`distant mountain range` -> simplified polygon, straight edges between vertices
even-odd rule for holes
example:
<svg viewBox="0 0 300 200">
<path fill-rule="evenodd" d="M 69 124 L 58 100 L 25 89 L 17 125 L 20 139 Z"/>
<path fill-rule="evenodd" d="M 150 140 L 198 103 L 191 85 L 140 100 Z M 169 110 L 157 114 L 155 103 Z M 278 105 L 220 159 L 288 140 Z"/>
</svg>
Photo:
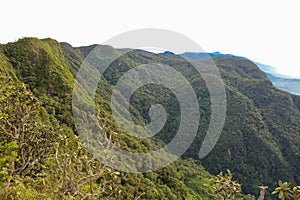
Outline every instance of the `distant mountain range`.
<svg viewBox="0 0 300 200">
<path fill-rule="evenodd" d="M 300 95 L 300 79 L 289 77 L 282 74 L 276 72 L 276 68 L 271 66 L 252 61 L 254 63 L 258 66 L 260 70 L 262 70 L 271 81 L 275 87 L 281 90 L 286 91 L 293 94 Z M 203 59 L 209 57 L 214 57 L 218 56 L 223 57 L 235 57 L 249 60 L 251 60 L 245 57 L 229 54 L 225 54 L 218 52 L 209 53 L 203 52 L 187 52 L 180 54 L 175 54 L 171 52 L 168 51 L 164 53 L 166 54 L 176 56 L 180 56 L 191 59 L 196 60 Z"/>
<path fill-rule="evenodd" d="M 300 95 L 300 79 L 290 77 L 277 73 L 275 68 L 267 65 L 262 64 L 255 62 L 255 63 L 266 75 L 271 81 L 275 87 L 281 90 L 289 92 L 293 94 Z"/>
</svg>

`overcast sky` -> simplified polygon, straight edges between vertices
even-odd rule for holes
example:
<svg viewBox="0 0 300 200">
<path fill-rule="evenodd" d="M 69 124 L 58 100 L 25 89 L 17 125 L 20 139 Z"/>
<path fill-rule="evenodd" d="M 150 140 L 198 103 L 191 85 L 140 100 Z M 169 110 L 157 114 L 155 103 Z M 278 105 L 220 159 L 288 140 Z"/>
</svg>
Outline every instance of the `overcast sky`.
<svg viewBox="0 0 300 200">
<path fill-rule="evenodd" d="M 283 74 L 300 77 L 300 58 L 298 50 L 300 43 L 300 12 L 297 0 L 292 1 L 244 0 L 208 0 L 204 1 L 198 0 L 173 1 L 165 0 L 153 0 L 149 1 L 141 0 L 111 0 L 107 1 L 95 0 L 74 1 L 68 0 L 9 0 L 0 2 L 0 43 L 12 42 L 22 37 L 32 36 L 40 38 L 52 37 L 60 42 L 64 41 L 76 46 L 99 44 L 120 33 L 140 28 L 162 28 L 172 30 L 185 35 L 198 43 L 207 52 L 219 51 L 247 57 L 255 61 L 276 67 Z"/>
</svg>

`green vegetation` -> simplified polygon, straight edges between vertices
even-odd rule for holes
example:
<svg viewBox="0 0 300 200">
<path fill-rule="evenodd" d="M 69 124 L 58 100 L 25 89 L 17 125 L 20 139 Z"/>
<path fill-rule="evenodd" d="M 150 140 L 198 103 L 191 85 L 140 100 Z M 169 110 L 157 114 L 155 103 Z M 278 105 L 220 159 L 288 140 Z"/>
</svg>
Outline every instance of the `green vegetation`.
<svg viewBox="0 0 300 200">
<path fill-rule="evenodd" d="M 300 199 L 300 186 L 294 186 L 293 189 L 290 188 L 291 184 L 290 182 L 282 182 L 280 179 L 278 182 L 278 186 L 279 187 L 275 188 L 274 192 L 272 192 L 273 195 L 278 194 L 278 198 L 282 200 L 294 198 L 292 199 L 296 200 Z"/>
<path fill-rule="evenodd" d="M 180 107 L 175 95 L 167 88 L 153 84 L 142 87 L 135 92 L 130 101 L 130 111 L 134 122 L 144 125 L 150 122 L 149 109 L 151 105 L 159 103 L 163 105 L 168 115 L 165 126 L 155 137 L 139 139 L 128 135 L 118 128 L 113 118 L 110 107 L 110 98 L 114 84 L 127 71 L 138 65 L 157 62 L 171 66 L 184 75 L 191 84 L 198 97 L 201 115 L 198 133 L 194 141 L 183 157 L 172 164 L 156 172 L 138 173 L 134 174 L 115 171 L 92 157 L 78 138 L 72 117 L 72 90 L 76 75 L 84 59 L 95 46 L 75 48 L 68 44 L 49 39 L 24 38 L 16 42 L 0 46 L 0 199 L 210 199 L 255 199 L 250 194 L 258 196 L 258 185 L 265 185 L 281 194 L 287 191 L 290 197 L 291 189 L 286 182 L 287 189 L 283 189 L 283 183 L 275 189 L 277 180 L 288 179 L 294 185 L 299 185 L 300 141 L 300 97 L 276 90 L 262 72 L 250 61 L 234 58 L 214 58 L 225 84 L 227 99 L 227 116 L 224 129 L 216 146 L 210 154 L 201 161 L 198 157 L 199 150 L 208 128 L 211 110 L 208 90 L 202 78 L 191 65 L 182 58 L 161 54 L 154 54 L 140 50 L 136 50 L 124 55 L 112 63 L 98 84 L 96 99 L 96 117 L 107 136 L 112 138 L 115 145 L 134 152 L 146 152 L 158 149 L 173 138 L 178 128 L 180 120 Z M 101 46 L 100 50 L 108 55 L 122 51 L 108 46 Z M 82 97 L 82 101 L 88 103 L 94 100 Z M 230 168 L 233 173 L 218 174 Z M 293 195 L 299 195 L 299 188 L 295 187 Z M 104 62 L 109 57 L 98 57 L 99 61 Z M 266 190 L 266 199 L 271 199 L 272 195 Z M 108 153 L 107 158 L 113 162 Z M 74 110 L 80 113 L 80 109 Z"/>
<path fill-rule="evenodd" d="M 96 160 L 86 151 L 74 132 L 72 121 L 65 120 L 63 116 L 71 118 L 70 102 L 67 98 L 71 96 L 71 86 L 63 83 L 73 82 L 76 70 L 70 72 L 58 43 L 52 40 L 38 40 L 34 38 L 26 38 L 14 43 L 9 44 L 1 48 L 3 58 L 0 66 L 1 72 L 0 105 L 0 154 L 0 199 L 136 199 L 190 199 L 201 198 L 205 196 L 205 189 L 195 192 L 187 186 L 186 181 L 198 177 L 197 182 L 203 186 L 204 180 L 201 175 L 212 177 L 204 169 L 192 160 L 180 160 L 164 169 L 157 172 L 151 172 L 143 174 L 129 174 L 117 172 Z M 99 87 L 98 106 L 99 122 L 109 134 L 118 131 L 113 121 L 108 108 L 109 102 L 106 98 L 111 90 L 110 86 L 103 81 L 104 86 Z M 142 146 L 136 139 L 128 137 L 121 133 L 113 139 L 116 141 L 138 151 L 155 148 L 156 143 L 149 141 L 144 141 Z M 61 81 L 47 78 L 54 72 L 54 78 Z M 39 52 L 46 52 L 47 56 Z"/>
<path fill-rule="evenodd" d="M 232 181 L 233 176 L 229 170 L 227 170 L 227 172 L 224 176 L 222 172 L 215 177 L 211 180 L 210 181 L 210 185 L 213 190 L 212 194 L 210 194 L 213 198 L 221 200 L 226 199 L 235 199 L 235 196 L 241 192 L 241 185 L 235 181 Z"/>
</svg>

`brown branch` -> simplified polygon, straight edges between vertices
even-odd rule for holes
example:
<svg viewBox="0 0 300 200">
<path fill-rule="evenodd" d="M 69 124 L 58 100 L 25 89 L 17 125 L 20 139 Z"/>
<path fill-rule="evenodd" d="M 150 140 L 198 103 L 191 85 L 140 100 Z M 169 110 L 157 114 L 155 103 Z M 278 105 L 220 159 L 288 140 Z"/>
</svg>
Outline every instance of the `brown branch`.
<svg viewBox="0 0 300 200">
<path fill-rule="evenodd" d="M 265 192 L 268 187 L 269 186 L 258 186 L 258 187 L 260 190 L 260 195 L 257 200 L 264 200 Z"/>
</svg>

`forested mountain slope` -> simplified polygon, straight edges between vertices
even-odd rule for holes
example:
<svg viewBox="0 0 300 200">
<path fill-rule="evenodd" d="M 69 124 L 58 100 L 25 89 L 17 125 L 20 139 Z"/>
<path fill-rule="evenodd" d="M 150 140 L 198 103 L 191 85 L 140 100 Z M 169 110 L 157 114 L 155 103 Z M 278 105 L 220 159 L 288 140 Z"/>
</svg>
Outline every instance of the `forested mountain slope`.
<svg viewBox="0 0 300 200">
<path fill-rule="evenodd" d="M 202 78 L 185 59 L 164 54 L 155 54 L 139 50 L 130 51 L 113 62 L 98 84 L 96 99 L 97 119 L 107 134 L 111 136 L 114 142 L 121 147 L 136 152 L 145 152 L 161 147 L 175 136 L 180 120 L 180 109 L 175 95 L 167 88 L 157 85 L 144 86 L 135 92 L 130 101 L 131 115 L 136 123 L 145 124 L 150 122 L 148 112 L 151 105 L 159 103 L 163 105 L 168 114 L 165 126 L 155 137 L 139 139 L 124 133 L 117 126 L 112 116 L 110 102 L 113 86 L 125 72 L 141 64 L 158 63 L 170 66 L 183 74 L 191 84 L 198 98 L 201 114 L 197 136 L 183 158 L 163 169 L 153 172 L 133 174 L 114 171 L 91 157 L 84 149 L 78 138 L 72 115 L 72 89 L 78 71 L 84 59 L 97 45 L 75 48 L 68 44 L 49 39 L 24 38 L 16 42 L 0 46 L 1 100 L 0 121 L 3 133 L 1 137 L 0 146 L 16 141 L 18 146 L 12 148 L 18 155 L 33 159 L 31 163 L 24 163 L 14 160 L 14 156 L 8 153 L 8 167 L 3 168 L 0 183 L 4 184 L 8 177 L 21 178 L 21 183 L 13 185 L 15 193 L 23 187 L 22 191 L 31 195 L 39 194 L 41 199 L 47 195 L 51 197 L 73 195 L 82 198 L 91 194 L 95 197 L 132 199 L 137 197 L 147 199 L 209 199 L 204 185 L 212 176 L 208 172 L 215 175 L 229 168 L 234 174 L 234 178 L 242 184 L 243 192 L 258 195 L 257 185 L 266 185 L 273 189 L 280 178 L 299 184 L 300 142 L 300 98 L 274 88 L 266 76 L 250 61 L 232 57 L 214 57 L 213 59 L 219 70 L 225 86 L 227 99 L 227 114 L 224 128 L 216 147 L 201 161 L 198 156 L 203 139 L 207 131 L 211 114 L 209 92 Z M 39 144 L 49 142 L 44 157 L 37 157 L 35 148 L 22 150 L 23 146 L 18 132 L 10 123 L 16 121 L 24 109 L 29 109 L 33 116 L 24 121 L 28 135 L 45 134 L 36 138 L 33 147 L 44 148 Z M 117 54 L 124 51 L 108 46 L 101 46 L 100 49 L 106 56 L 109 52 Z M 25 106 L 20 110 L 12 103 L 12 99 Z M 31 151 L 31 155 L 22 155 L 22 151 Z M 48 187 L 41 186 L 45 180 L 50 183 Z M 19 97 L 25 94 L 29 97 L 25 100 Z M 88 173 L 92 169 L 93 177 Z M 108 58 L 98 57 L 103 61 Z M 88 163 L 84 168 L 82 163 Z M 78 186 L 81 179 L 83 184 Z M 14 193 L 13 189 L 7 192 Z M 35 99 L 34 103 L 29 99 Z M 68 173 L 64 173 L 63 167 Z M 13 162 L 15 167 L 11 167 Z"/>
<path fill-rule="evenodd" d="M 299 78 L 295 78 L 291 77 L 278 73 L 275 67 L 270 66 L 266 65 L 256 62 L 252 61 L 258 66 L 258 68 L 264 72 L 276 88 L 293 94 L 300 95 L 300 82 Z M 223 54 L 219 52 L 208 53 L 200 52 L 187 52 L 180 54 L 177 55 L 171 52 L 165 52 L 165 54 L 167 54 L 175 56 L 181 56 L 187 58 L 189 58 L 195 60 L 206 58 L 209 56 L 216 57 L 232 57 L 251 60 L 248 58 L 230 54 Z"/>
</svg>

